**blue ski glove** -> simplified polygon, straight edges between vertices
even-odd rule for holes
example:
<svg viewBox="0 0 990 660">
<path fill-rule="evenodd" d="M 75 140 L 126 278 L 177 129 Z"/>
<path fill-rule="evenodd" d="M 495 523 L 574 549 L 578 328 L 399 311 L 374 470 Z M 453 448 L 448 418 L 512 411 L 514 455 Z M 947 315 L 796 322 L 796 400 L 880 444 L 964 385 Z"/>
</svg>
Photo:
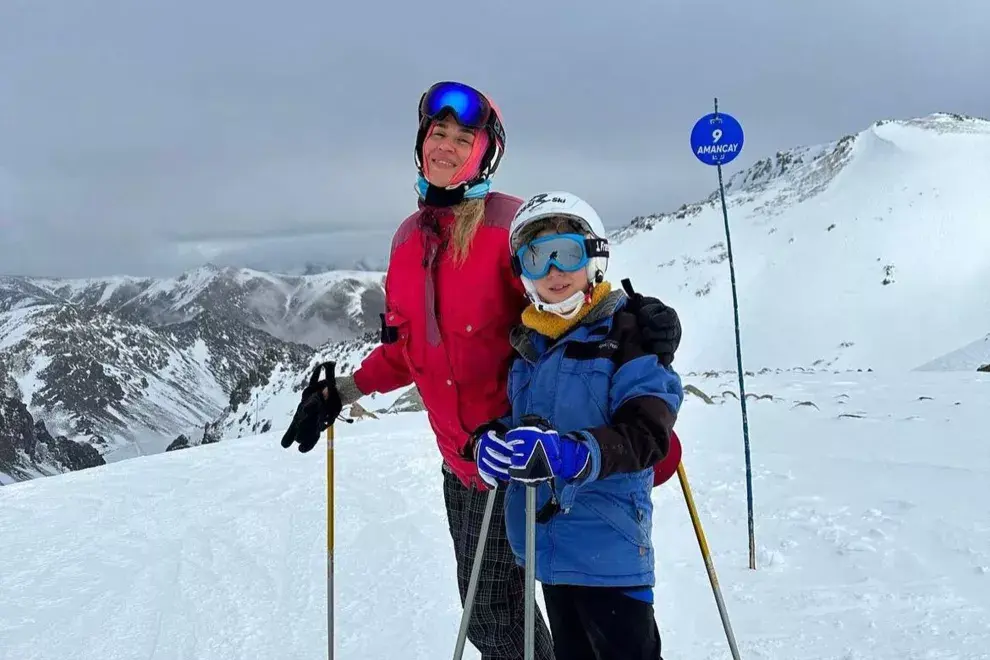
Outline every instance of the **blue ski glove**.
<svg viewBox="0 0 990 660">
<path fill-rule="evenodd" d="M 515 480 L 528 483 L 543 480 L 539 478 L 530 478 L 525 474 L 534 456 L 538 459 L 545 453 L 550 471 L 554 477 L 570 480 L 586 474 L 590 469 L 590 451 L 584 443 L 566 435 L 562 437 L 554 430 L 550 429 L 545 430 L 535 426 L 525 426 L 510 430 L 505 435 L 505 441 L 511 448 L 511 469 L 521 475 L 511 477 Z"/>
</svg>

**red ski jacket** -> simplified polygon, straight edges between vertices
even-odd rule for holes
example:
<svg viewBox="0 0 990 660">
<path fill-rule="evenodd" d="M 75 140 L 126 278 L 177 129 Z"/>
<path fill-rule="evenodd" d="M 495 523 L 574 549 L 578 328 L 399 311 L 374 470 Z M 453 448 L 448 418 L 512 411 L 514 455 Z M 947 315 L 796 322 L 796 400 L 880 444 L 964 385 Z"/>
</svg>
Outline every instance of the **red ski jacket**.
<svg viewBox="0 0 990 660">
<path fill-rule="evenodd" d="M 459 265 L 453 261 L 453 248 L 447 246 L 454 221 L 452 211 L 422 206 L 403 222 L 394 235 L 385 281 L 385 325 L 397 329 L 395 341 L 380 344 L 362 363 L 354 375 L 356 385 L 364 394 L 383 393 L 414 383 L 419 389 L 442 456 L 447 464 L 465 485 L 486 489 L 472 457 L 463 455 L 470 433 L 483 423 L 507 414 L 510 408 L 507 396 L 507 376 L 514 354 L 508 335 L 528 303 L 522 283 L 511 271 L 508 235 L 510 222 L 523 200 L 500 193 L 487 194 L 485 216 L 474 237 L 465 261 Z"/>
<path fill-rule="evenodd" d="M 679 438 L 674 430 L 670 431 L 670 448 L 666 456 L 658 462 L 654 464 L 654 487 L 657 487 L 668 481 L 677 471 L 682 459 L 682 447 Z"/>
</svg>

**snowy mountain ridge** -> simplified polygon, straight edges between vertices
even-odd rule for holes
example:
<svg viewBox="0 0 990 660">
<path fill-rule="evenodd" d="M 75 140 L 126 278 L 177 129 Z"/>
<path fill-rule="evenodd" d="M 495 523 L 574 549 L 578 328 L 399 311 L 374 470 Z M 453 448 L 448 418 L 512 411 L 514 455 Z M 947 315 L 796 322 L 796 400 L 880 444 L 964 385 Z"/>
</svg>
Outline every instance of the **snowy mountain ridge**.
<svg viewBox="0 0 990 660">
<path fill-rule="evenodd" d="M 943 136 L 968 136 L 985 137 L 990 134 L 990 120 L 982 118 L 950 113 L 935 113 L 921 118 L 878 120 L 866 129 L 856 134 L 849 134 L 827 143 L 794 147 L 761 159 L 747 168 L 728 177 L 725 182 L 728 206 L 750 204 L 759 196 L 767 196 L 762 201 L 770 204 L 756 205 L 756 209 L 768 215 L 779 214 L 791 204 L 804 201 L 825 190 L 831 182 L 849 163 L 856 145 L 870 144 L 880 155 L 895 156 L 900 151 L 896 143 L 883 136 L 887 129 L 883 126 L 912 128 Z M 673 222 L 699 213 L 707 207 L 720 204 L 717 187 L 707 198 L 696 202 L 683 204 L 677 211 L 636 217 L 626 226 L 611 232 L 612 241 L 621 242 L 663 222 Z"/>
<path fill-rule="evenodd" d="M 224 410 L 236 385 L 264 364 L 290 362 L 308 354 L 311 348 L 282 341 L 262 331 L 207 310 L 191 320 L 157 328 L 92 306 L 77 304 L 40 304 L 0 314 L 0 371 L 4 375 L 6 397 L 25 406 L 35 422 L 42 422 L 53 435 L 94 446 L 106 461 L 163 451 L 178 434 L 196 434 Z M 43 473 L 60 472 L 58 464 L 30 461 L 20 466 L 0 464 L 0 473 L 33 471 Z M 23 436 L 7 426 L 0 428 L 0 444 L 27 444 Z"/>
<path fill-rule="evenodd" d="M 744 368 L 814 368 L 909 370 L 934 362 L 983 338 L 990 330 L 990 227 L 985 210 L 990 204 L 990 120 L 940 113 L 917 119 L 880 121 L 860 132 L 825 144 L 779 152 L 728 178 L 726 200 L 736 268 Z M 728 258 L 721 206 L 717 193 L 673 212 L 641 217 L 611 235 L 613 256 L 608 273 L 613 282 L 629 276 L 637 289 L 655 294 L 679 310 L 686 329 L 678 360 L 690 370 L 735 369 L 735 346 Z M 990 362 L 990 353 L 973 350 L 966 361 L 954 361 L 954 368 L 973 370 Z"/>
<path fill-rule="evenodd" d="M 209 424 L 238 401 L 238 391 L 265 379 L 275 365 L 303 362 L 315 349 L 284 337 L 307 337 L 311 340 L 341 339 L 365 332 L 367 320 L 376 319 L 383 297 L 380 272 L 349 271 L 292 276 L 240 269 L 205 266 L 169 279 L 118 277 L 71 280 L 12 277 L 0 278 L 0 382 L 3 386 L 0 431 L 0 480 L 15 480 L 57 473 L 83 465 L 73 455 L 87 456 L 85 466 L 163 451 L 169 447 L 215 441 Z"/>
<path fill-rule="evenodd" d="M 283 340 L 316 346 L 330 339 L 346 339 L 360 334 L 377 321 L 377 314 L 383 303 L 382 272 L 361 270 L 321 272 L 305 275 L 278 274 L 250 269 L 205 265 L 172 278 L 143 278 L 128 276 L 76 279 L 53 279 L 12 277 L 0 278 L 0 311 L 31 301 L 66 302 L 98 307 L 128 318 L 159 326 L 188 321 L 204 310 L 211 310 L 242 321 Z"/>
</svg>

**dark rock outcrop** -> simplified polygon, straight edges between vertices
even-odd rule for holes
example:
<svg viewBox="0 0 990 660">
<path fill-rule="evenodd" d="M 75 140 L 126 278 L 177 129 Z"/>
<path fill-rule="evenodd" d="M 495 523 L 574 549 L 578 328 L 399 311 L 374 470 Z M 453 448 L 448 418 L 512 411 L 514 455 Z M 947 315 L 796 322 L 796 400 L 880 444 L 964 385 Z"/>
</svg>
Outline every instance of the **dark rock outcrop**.
<svg viewBox="0 0 990 660">
<path fill-rule="evenodd" d="M 165 451 L 169 452 L 187 448 L 191 445 L 189 443 L 189 439 L 185 434 L 180 434 L 173 442 L 169 444 Z"/>
<path fill-rule="evenodd" d="M 0 395 L 0 472 L 18 481 L 40 475 L 50 475 L 105 465 L 105 461 L 96 448 L 88 444 L 69 440 L 63 436 L 53 437 L 42 420 L 34 420 L 24 403 L 7 395 Z"/>
</svg>

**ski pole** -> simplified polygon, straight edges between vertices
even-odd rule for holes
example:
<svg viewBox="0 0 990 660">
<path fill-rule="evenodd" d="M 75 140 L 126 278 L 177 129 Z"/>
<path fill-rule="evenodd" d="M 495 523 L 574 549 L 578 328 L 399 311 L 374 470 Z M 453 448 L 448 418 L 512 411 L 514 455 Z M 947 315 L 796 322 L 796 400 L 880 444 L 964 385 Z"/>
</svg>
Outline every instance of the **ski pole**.
<svg viewBox="0 0 990 660">
<path fill-rule="evenodd" d="M 328 659 L 333 660 L 334 654 L 334 586 L 333 582 L 334 572 L 334 467 L 333 459 L 334 427 L 332 423 L 327 429 L 327 485 L 328 571 L 327 602 L 328 620 Z"/>
<path fill-rule="evenodd" d="M 534 660 L 535 654 L 535 550 L 536 484 L 526 484 L 526 528 L 525 551 L 525 591 L 524 612 L 525 618 L 524 641 L 525 645 L 524 656 L 525 660 Z"/>
<path fill-rule="evenodd" d="M 526 492 L 525 584 L 524 607 L 524 660 L 535 660 L 535 587 L 536 581 L 535 570 L 536 548 L 535 538 L 536 526 L 536 501 L 537 489 L 541 483 L 552 481 L 553 475 L 545 448 L 538 442 L 528 463 L 520 469 L 509 468 L 510 476 L 525 483 Z M 533 426 L 540 430 L 547 430 L 551 428 L 545 419 L 531 415 L 526 415 L 521 419 L 523 426 Z"/>
<path fill-rule="evenodd" d="M 459 631 L 453 658 L 457 660 L 462 659 L 467 637 L 468 626 L 479 580 L 484 550 L 485 550 L 494 507 L 497 495 L 497 491 L 493 488 L 489 492 L 487 496 L 481 531 L 475 552 L 472 569 L 460 624 Z"/>
<path fill-rule="evenodd" d="M 677 472 L 689 511 L 714 595 L 733 659 L 738 660 L 740 658 L 736 642 L 721 593 L 713 562 L 711 558 L 708 545 L 695 506 L 682 461 L 678 466 Z"/>
</svg>

